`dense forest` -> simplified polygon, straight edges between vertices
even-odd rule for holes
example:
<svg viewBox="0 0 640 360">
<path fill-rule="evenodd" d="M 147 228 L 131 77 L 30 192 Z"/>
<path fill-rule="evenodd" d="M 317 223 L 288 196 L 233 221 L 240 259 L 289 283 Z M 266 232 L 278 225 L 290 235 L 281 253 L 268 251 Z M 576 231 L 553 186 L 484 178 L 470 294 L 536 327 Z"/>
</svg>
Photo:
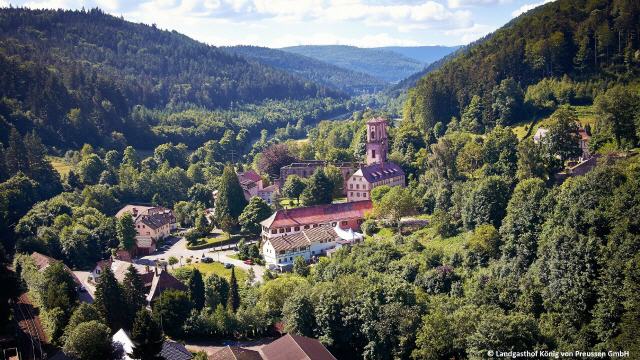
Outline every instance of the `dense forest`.
<svg viewBox="0 0 640 360">
<path fill-rule="evenodd" d="M 410 91 L 404 112 L 404 119 L 417 123 L 428 132 L 438 121 L 446 125 L 452 117 L 460 118 L 476 96 L 481 115 L 480 124 L 489 127 L 501 122 L 501 107 L 497 98 L 501 92 L 498 88 L 504 80 L 514 81 L 523 90 L 545 78 L 558 78 L 565 75 L 574 82 L 599 82 L 605 89 L 608 82 L 624 83 L 638 78 L 640 60 L 640 42 L 638 38 L 640 31 L 640 3 L 633 0 L 559 0 L 534 9 L 518 17 L 500 29 L 468 47 L 466 51 L 420 80 L 415 88 Z"/>
<path fill-rule="evenodd" d="M 23 133 L 36 129 L 47 145 L 79 148 L 86 141 L 100 146 L 115 147 L 119 141 L 150 149 L 162 141 L 155 141 L 150 123 L 141 120 L 135 113 L 138 108 L 181 110 L 187 107 L 204 107 L 210 109 L 229 109 L 239 104 L 256 103 L 269 99 L 283 99 L 301 100 L 313 98 L 341 98 L 343 93 L 323 87 L 267 66 L 249 62 L 245 59 L 195 41 L 175 32 L 163 31 L 153 26 L 132 23 L 106 14 L 98 9 L 86 11 L 38 10 L 3 8 L 0 13 L 0 126 L 3 135 L 0 141 L 5 142 L 9 127 L 16 126 Z"/>
<path fill-rule="evenodd" d="M 629 351 L 633 359 L 640 351 L 640 136 L 639 29 L 640 4 L 634 0 L 559 0 L 523 14 L 499 30 L 437 63 L 409 92 L 403 121 L 389 121 L 389 159 L 403 168 L 407 186 L 378 186 L 371 191 L 373 207 L 361 227 L 365 243 L 343 247 L 311 265 L 296 257 L 291 273 L 281 274 L 265 269 L 262 281 L 254 282 L 255 273 L 229 269 L 229 277 L 181 264 L 170 270 L 187 291 L 165 291 L 147 312 L 139 274 L 132 266 L 120 285 L 109 270 L 97 279 L 95 302 L 81 305 L 72 278 L 60 263 L 39 272 L 29 253 L 39 251 L 74 269 L 91 269 L 97 261 L 132 246 L 125 219 L 113 216 L 126 203 L 147 203 L 172 208 L 189 247 L 195 245 L 215 227 L 232 236 L 259 239 L 260 222 L 281 206 L 322 204 L 340 200 L 344 184 L 340 169 L 329 164 L 306 179 L 289 176 L 274 207 L 256 196 L 246 202 L 236 172 L 254 169 L 270 184 L 282 166 L 297 160 L 364 161 L 367 119 L 388 114 L 362 107 L 385 98 L 372 95 L 347 100 L 313 85 L 297 96 L 289 94 L 301 82 L 280 72 L 152 27 L 130 24 L 97 11 L 83 12 L 4 10 L 1 24 L 24 23 L 2 37 L 0 183 L 0 284 L 0 324 L 10 317 L 9 299 L 28 289 L 52 345 L 79 359 L 113 358 L 110 335 L 121 328 L 131 330 L 137 344 L 161 342 L 165 334 L 180 341 L 254 340 L 268 336 L 276 323 L 287 332 L 317 338 L 339 359 L 487 359 L 495 351 Z M 181 82 L 203 85 L 195 55 L 207 57 L 203 64 L 225 60 L 226 64 L 211 70 L 210 78 L 226 78 L 234 91 L 288 84 L 278 99 L 226 97 L 225 104 Z M 161 37 L 174 47 L 130 49 L 136 41 L 122 37 L 124 61 L 106 55 L 116 51 L 75 37 L 80 32 L 95 33 L 94 24 L 101 21 L 138 29 L 129 36 Z M 588 148 L 598 164 L 584 173 L 567 173 L 567 166 L 585 155 L 580 133 L 591 135 Z M 61 175 L 48 160 L 47 153 L 62 145 L 76 147 L 63 153 L 68 170 Z M 526 135 L 516 134 L 520 121 L 543 118 L 547 134 L 534 142 L 531 123 L 526 123 Z M 232 81 L 235 70 L 276 75 L 265 83 Z M 260 261 L 259 245 L 238 242 L 238 258 Z M 576 109 L 589 107 L 594 121 L 582 125 Z M 65 23 L 81 23 L 89 29 L 68 28 L 51 19 L 66 18 Z M 425 222 L 418 228 L 402 225 L 403 216 Z M 345 112 L 351 114 L 348 120 L 316 120 Z M 137 151 L 133 144 L 153 151 Z M 0 334 L 13 333 L 7 325 Z M 118 38 L 118 31 L 103 36 Z"/>
<path fill-rule="evenodd" d="M 339 67 L 313 58 L 282 50 L 253 46 L 235 46 L 231 47 L 223 47 L 222 50 L 254 60 L 262 64 L 276 68 L 299 76 L 329 88 L 337 89 L 353 95 L 361 93 L 371 92 L 382 89 L 386 84 L 384 81 L 371 75 Z"/>
<path fill-rule="evenodd" d="M 422 62 L 395 52 L 381 48 L 360 48 L 352 46 L 338 45 L 319 45 L 317 46 L 295 46 L 282 48 L 281 50 L 298 54 L 317 59 L 344 68 L 359 72 L 365 73 L 391 83 L 399 81 L 413 74 L 422 70 L 426 65 Z"/>
</svg>

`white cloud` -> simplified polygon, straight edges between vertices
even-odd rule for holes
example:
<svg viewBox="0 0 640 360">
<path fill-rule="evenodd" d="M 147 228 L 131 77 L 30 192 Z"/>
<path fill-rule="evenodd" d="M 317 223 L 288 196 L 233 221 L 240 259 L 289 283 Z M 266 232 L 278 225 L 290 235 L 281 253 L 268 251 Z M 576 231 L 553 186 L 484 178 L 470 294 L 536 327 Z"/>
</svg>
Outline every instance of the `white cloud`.
<svg viewBox="0 0 640 360">
<path fill-rule="evenodd" d="M 460 39 L 460 43 L 465 44 L 475 41 L 492 32 L 494 28 L 488 25 L 479 24 L 475 24 L 472 26 L 467 28 L 448 30 L 444 32 L 447 35 L 454 36 Z"/>
<path fill-rule="evenodd" d="M 527 4 L 522 5 L 521 7 L 513 11 L 512 14 L 513 17 L 516 17 L 524 13 L 537 7 L 551 2 L 556 0 L 543 0 L 543 1 L 535 3 Z"/>
<path fill-rule="evenodd" d="M 449 8 L 454 9 L 463 7 L 478 6 L 487 6 L 503 4 L 511 3 L 512 0 L 448 0 L 447 2 Z"/>
</svg>

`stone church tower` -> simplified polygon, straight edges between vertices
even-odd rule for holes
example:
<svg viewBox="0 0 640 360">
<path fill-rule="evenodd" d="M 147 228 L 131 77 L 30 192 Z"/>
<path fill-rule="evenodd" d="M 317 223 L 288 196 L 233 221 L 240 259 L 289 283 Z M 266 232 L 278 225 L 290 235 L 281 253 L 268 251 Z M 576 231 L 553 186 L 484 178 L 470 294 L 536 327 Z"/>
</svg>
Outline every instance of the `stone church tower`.
<svg viewBox="0 0 640 360">
<path fill-rule="evenodd" d="M 388 139 L 386 127 L 386 120 L 382 118 L 373 118 L 367 122 L 367 133 L 366 154 L 367 152 L 366 161 L 367 165 L 370 165 L 378 163 L 384 163 L 387 161 L 388 143 Z"/>
</svg>

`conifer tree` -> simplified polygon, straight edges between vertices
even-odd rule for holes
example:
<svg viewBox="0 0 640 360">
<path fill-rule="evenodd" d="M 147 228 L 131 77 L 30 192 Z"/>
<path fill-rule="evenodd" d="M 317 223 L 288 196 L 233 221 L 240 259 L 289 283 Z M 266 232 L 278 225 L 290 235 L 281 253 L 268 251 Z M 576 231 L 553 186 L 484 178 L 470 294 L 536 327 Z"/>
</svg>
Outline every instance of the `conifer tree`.
<svg viewBox="0 0 640 360">
<path fill-rule="evenodd" d="M 0 142 L 0 182 L 2 182 L 6 180 L 9 176 L 6 165 L 5 155 L 5 151 L 3 146 Z"/>
<path fill-rule="evenodd" d="M 201 273 L 198 269 L 194 269 L 191 274 L 188 280 L 189 298 L 193 304 L 195 309 L 200 310 L 204 307 L 205 297 L 205 291 L 204 284 Z"/>
<path fill-rule="evenodd" d="M 127 212 L 117 220 L 117 237 L 121 248 L 125 250 L 130 251 L 134 248 L 136 244 L 135 239 L 136 233 L 135 224 L 132 215 L 128 212 Z"/>
<path fill-rule="evenodd" d="M 215 215 L 217 223 L 221 226 L 223 230 L 228 231 L 235 227 L 238 218 L 247 204 L 243 191 L 241 187 L 234 169 L 231 165 L 227 165 L 224 169 L 221 179 L 218 191 L 218 196 L 216 200 Z"/>
<path fill-rule="evenodd" d="M 307 185 L 302 194 L 301 199 L 304 205 L 307 206 L 322 204 L 331 204 L 334 187 L 333 183 L 326 175 L 323 169 L 319 167 L 307 181 Z"/>
<path fill-rule="evenodd" d="M 122 310 L 126 308 L 126 304 L 123 299 L 122 293 L 122 289 L 118 283 L 111 269 L 107 268 L 102 273 L 98 279 L 96 287 L 94 303 L 97 309 L 105 320 L 107 325 L 113 330 L 117 330 L 123 327 L 126 323 L 125 318 L 127 312 Z"/>
<path fill-rule="evenodd" d="M 26 135 L 24 139 L 24 144 L 27 151 L 26 155 L 29 169 L 28 175 L 39 183 L 40 187 L 40 193 L 43 198 L 48 198 L 62 191 L 62 187 L 59 174 L 55 171 L 51 164 L 46 158 L 46 150 L 40 139 L 35 132 L 33 132 Z"/>
<path fill-rule="evenodd" d="M 5 154 L 7 170 L 10 176 L 20 171 L 24 172 L 25 174 L 29 174 L 29 166 L 26 148 L 20 133 L 14 128 L 12 128 L 9 135 L 8 147 Z"/>
<path fill-rule="evenodd" d="M 235 312 L 238 308 L 240 304 L 240 299 L 238 289 L 238 285 L 237 280 L 235 274 L 235 270 L 236 269 L 232 268 L 231 276 L 229 282 L 229 291 L 227 299 L 227 310 Z"/>
<path fill-rule="evenodd" d="M 134 346 L 132 354 L 128 354 L 133 358 L 143 360 L 147 360 L 160 359 L 159 355 L 162 349 L 163 343 L 163 337 L 161 329 L 151 316 L 150 312 L 145 309 L 140 309 L 136 314 L 131 335 Z"/>
<path fill-rule="evenodd" d="M 127 307 L 128 313 L 127 319 L 132 320 L 139 310 L 145 307 L 146 303 L 146 298 L 144 290 L 144 284 L 141 277 L 136 268 L 132 265 L 130 265 L 125 275 L 122 286 L 123 297 Z"/>
</svg>

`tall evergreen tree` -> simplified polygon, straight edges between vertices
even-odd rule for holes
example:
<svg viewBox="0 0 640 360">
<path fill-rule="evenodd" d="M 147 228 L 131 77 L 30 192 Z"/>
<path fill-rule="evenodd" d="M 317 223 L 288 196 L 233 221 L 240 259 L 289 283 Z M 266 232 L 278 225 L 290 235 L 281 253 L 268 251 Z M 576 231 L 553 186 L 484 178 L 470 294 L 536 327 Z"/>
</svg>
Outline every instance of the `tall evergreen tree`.
<svg viewBox="0 0 640 360">
<path fill-rule="evenodd" d="M 122 295 L 122 289 L 118 283 L 111 269 L 107 268 L 102 273 L 98 279 L 96 286 L 94 304 L 111 329 L 116 331 L 126 325 L 126 311 L 122 311 L 127 307 Z"/>
<path fill-rule="evenodd" d="M 29 167 L 28 175 L 40 184 L 40 193 L 43 198 L 49 198 L 62 191 L 62 187 L 59 174 L 55 171 L 51 164 L 46 158 L 46 150 L 40 139 L 35 132 L 27 134 L 24 138 L 24 144 L 26 148 Z"/>
<path fill-rule="evenodd" d="M 12 128 L 9 135 L 8 147 L 5 154 L 6 165 L 9 175 L 13 175 L 20 171 L 24 172 L 25 174 L 29 174 L 29 160 L 28 160 L 26 147 L 20 134 L 15 128 Z"/>
<path fill-rule="evenodd" d="M 238 285 L 235 273 L 235 269 L 232 268 L 231 276 L 229 282 L 229 291 L 227 299 L 227 310 L 235 312 L 238 308 L 240 304 L 240 298 L 238 290 Z"/>
<path fill-rule="evenodd" d="M 128 211 L 117 220 L 117 235 L 120 246 L 123 249 L 129 251 L 133 250 L 136 244 L 135 239 L 136 233 L 135 224 L 132 216 Z"/>
<path fill-rule="evenodd" d="M 221 227 L 226 231 L 230 230 L 236 226 L 238 218 L 247 204 L 244 194 L 234 169 L 231 165 L 227 165 L 224 169 L 220 182 L 217 199 L 216 198 L 215 216 L 216 220 Z"/>
<path fill-rule="evenodd" d="M 128 354 L 133 358 L 143 360 L 152 360 L 161 358 L 159 355 L 162 349 L 163 343 L 163 337 L 161 329 L 151 316 L 150 312 L 145 309 L 140 309 L 137 313 L 134 321 L 131 335 L 134 346 L 132 354 Z"/>
<path fill-rule="evenodd" d="M 322 204 L 331 204 L 334 185 L 332 181 L 327 177 L 323 169 L 319 167 L 307 181 L 307 186 L 302 193 L 301 199 L 304 205 L 307 206 Z"/>
<path fill-rule="evenodd" d="M 145 307 L 146 303 L 146 298 L 144 290 L 144 284 L 141 277 L 136 268 L 132 265 L 130 265 L 125 275 L 122 286 L 123 297 L 127 308 L 128 313 L 127 319 L 132 320 L 139 310 Z"/>
<path fill-rule="evenodd" d="M 3 146 L 0 142 L 0 182 L 2 182 L 9 178 L 9 174 L 6 165 L 5 151 Z"/>
<path fill-rule="evenodd" d="M 193 304 L 195 309 L 200 310 L 204 307 L 205 299 L 205 291 L 204 284 L 201 273 L 198 269 L 194 269 L 189 277 L 187 285 L 189 290 L 188 294 L 190 299 Z"/>
</svg>

